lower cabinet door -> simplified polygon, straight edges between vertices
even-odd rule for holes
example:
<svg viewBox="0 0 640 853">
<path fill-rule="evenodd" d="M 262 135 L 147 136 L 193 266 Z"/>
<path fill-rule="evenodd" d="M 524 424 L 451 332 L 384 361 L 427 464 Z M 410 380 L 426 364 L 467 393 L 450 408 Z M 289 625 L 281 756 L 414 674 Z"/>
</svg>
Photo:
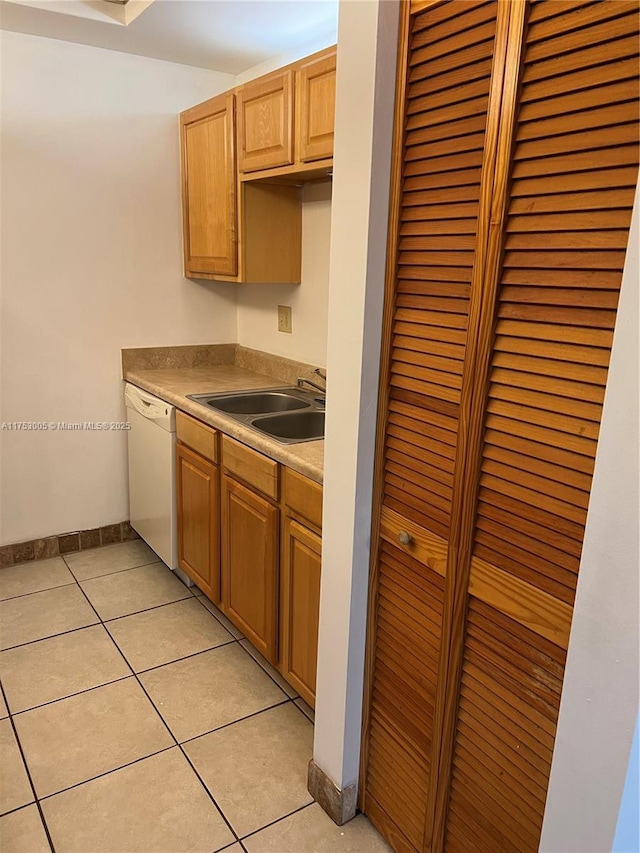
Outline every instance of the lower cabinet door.
<svg viewBox="0 0 640 853">
<path fill-rule="evenodd" d="M 222 478 L 222 609 L 228 617 L 272 664 L 277 664 L 278 576 L 279 510 L 266 499 L 224 474 Z"/>
<path fill-rule="evenodd" d="M 282 670 L 285 677 L 311 707 L 315 707 L 315 697 L 321 566 L 321 538 L 292 519 L 286 519 L 285 524 L 282 590 L 283 611 L 281 619 L 282 635 Z"/>
<path fill-rule="evenodd" d="M 220 599 L 219 468 L 184 445 L 177 443 L 177 472 L 178 554 L 180 567 L 213 602 L 219 603 Z"/>
</svg>

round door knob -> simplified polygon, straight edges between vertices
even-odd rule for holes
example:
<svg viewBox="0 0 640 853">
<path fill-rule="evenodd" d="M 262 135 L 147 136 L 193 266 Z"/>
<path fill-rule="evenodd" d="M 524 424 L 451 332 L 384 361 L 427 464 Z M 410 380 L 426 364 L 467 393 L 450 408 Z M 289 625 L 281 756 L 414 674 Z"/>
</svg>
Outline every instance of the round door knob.
<svg viewBox="0 0 640 853">
<path fill-rule="evenodd" d="M 401 531 L 399 534 L 398 539 L 401 545 L 406 546 L 410 545 L 412 541 L 412 536 L 406 531 Z"/>
</svg>

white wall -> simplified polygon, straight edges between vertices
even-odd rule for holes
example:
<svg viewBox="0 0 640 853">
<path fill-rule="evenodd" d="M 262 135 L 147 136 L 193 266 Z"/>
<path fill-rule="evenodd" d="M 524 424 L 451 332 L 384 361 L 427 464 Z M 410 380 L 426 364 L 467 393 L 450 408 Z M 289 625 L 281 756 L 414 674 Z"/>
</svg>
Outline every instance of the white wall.
<svg viewBox="0 0 640 853">
<path fill-rule="evenodd" d="M 333 213 L 331 233 L 328 360 L 329 390 L 327 405 L 324 482 L 323 549 L 314 761 L 341 788 L 358 781 L 371 520 L 371 507 L 386 246 L 397 39 L 398 4 L 396 0 L 340 0 Z"/>
<path fill-rule="evenodd" d="M 182 275 L 178 129 L 177 112 L 236 84 L 232 76 L 126 54 L 4 31 L 1 36 L 2 120 L 1 371 L 2 421 L 123 421 L 120 351 L 121 347 L 236 341 L 236 285 L 186 282 Z M 0 544 L 113 523 L 127 517 L 125 434 L 113 432 L 2 432 Z"/>
<path fill-rule="evenodd" d="M 638 336 L 640 309 L 639 295 L 640 197 L 637 193 L 626 258 L 586 528 L 540 849 L 549 853 L 603 853 L 612 849 L 638 711 L 639 648 L 640 486 L 639 370 L 640 354 Z"/>
<path fill-rule="evenodd" d="M 331 181 L 305 185 L 303 189 L 302 222 L 302 268 L 301 285 L 240 285 L 238 289 L 238 342 L 243 345 L 319 366 L 326 366 L 327 326 L 331 213 Z M 277 331 L 277 305 L 286 305 L 292 307 L 292 334 Z"/>
</svg>

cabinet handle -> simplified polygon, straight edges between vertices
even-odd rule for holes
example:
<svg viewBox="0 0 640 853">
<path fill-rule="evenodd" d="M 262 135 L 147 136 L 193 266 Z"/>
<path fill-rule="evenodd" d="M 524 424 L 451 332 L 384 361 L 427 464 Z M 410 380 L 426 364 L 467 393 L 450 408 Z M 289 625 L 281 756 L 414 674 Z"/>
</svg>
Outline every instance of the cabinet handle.
<svg viewBox="0 0 640 853">
<path fill-rule="evenodd" d="M 412 536 L 408 532 L 403 530 L 399 534 L 398 539 L 400 544 L 404 546 L 409 546 L 412 542 Z"/>
</svg>

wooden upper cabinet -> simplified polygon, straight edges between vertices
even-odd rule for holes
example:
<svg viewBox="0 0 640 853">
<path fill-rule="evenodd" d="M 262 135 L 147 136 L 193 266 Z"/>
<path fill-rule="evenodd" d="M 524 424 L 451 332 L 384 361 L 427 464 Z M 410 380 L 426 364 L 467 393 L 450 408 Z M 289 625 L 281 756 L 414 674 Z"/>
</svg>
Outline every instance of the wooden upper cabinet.
<svg viewBox="0 0 640 853">
<path fill-rule="evenodd" d="M 296 125 L 297 159 L 303 163 L 333 157 L 335 113 L 336 60 L 335 49 L 331 54 L 303 63 L 296 72 Z"/>
<path fill-rule="evenodd" d="M 180 119 L 183 190 L 183 235 L 185 276 L 200 273 L 236 276 L 238 269 L 235 134 L 235 98 L 233 93 L 226 93 L 182 113 Z"/>
<path fill-rule="evenodd" d="M 289 69 L 245 85 L 238 90 L 238 132 L 239 166 L 240 173 L 293 164 L 294 151 L 293 140 L 293 71 Z"/>
</svg>

